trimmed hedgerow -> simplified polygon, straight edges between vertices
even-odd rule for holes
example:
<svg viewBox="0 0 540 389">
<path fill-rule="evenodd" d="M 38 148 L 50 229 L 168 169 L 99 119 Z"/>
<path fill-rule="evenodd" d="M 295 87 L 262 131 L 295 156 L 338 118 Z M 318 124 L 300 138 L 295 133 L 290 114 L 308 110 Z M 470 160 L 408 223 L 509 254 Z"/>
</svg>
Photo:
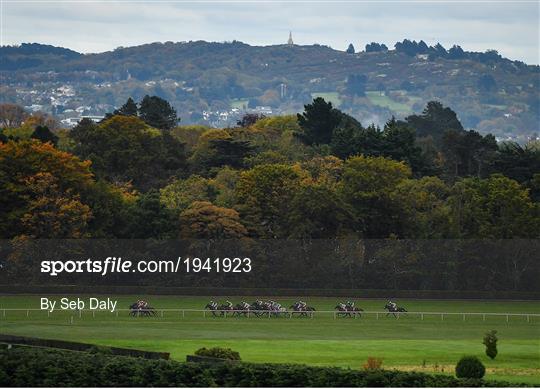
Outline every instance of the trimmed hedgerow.
<svg viewBox="0 0 540 389">
<path fill-rule="evenodd" d="M 229 348 L 225 348 L 217 347 L 208 348 L 203 347 L 195 351 L 195 355 L 200 356 L 217 358 L 231 360 L 237 360 L 235 361 L 241 360 L 239 353 Z"/>
<path fill-rule="evenodd" d="M 28 348 L 16 348 L 8 350 L 0 350 L 0 386 L 13 387 L 20 386 L 41 387 L 117 387 L 121 386 L 142 387 L 155 386 L 159 387 L 176 386 L 203 387 L 219 386 L 224 387 L 373 387 L 389 386 L 398 387 L 475 387 L 487 386 L 498 387 L 517 386 L 513 383 L 475 379 L 460 379 L 450 376 L 425 374 L 421 373 L 377 370 L 372 371 L 317 367 L 299 365 L 273 364 L 225 363 L 221 364 L 183 363 L 167 360 L 151 360 L 91 353 Z"/>
</svg>

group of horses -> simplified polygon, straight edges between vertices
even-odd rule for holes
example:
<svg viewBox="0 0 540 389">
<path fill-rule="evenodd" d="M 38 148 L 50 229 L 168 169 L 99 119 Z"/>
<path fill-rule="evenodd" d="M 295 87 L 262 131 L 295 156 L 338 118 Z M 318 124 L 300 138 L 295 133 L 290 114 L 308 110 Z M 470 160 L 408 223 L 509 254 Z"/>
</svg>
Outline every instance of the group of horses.
<svg viewBox="0 0 540 389">
<path fill-rule="evenodd" d="M 268 301 L 257 300 L 250 304 L 244 301 L 234 305 L 228 301 L 224 304 L 219 304 L 215 301 L 211 301 L 203 308 L 206 310 L 210 310 L 213 316 L 226 316 L 229 314 L 234 317 L 238 317 L 242 316 L 247 317 L 251 315 L 258 317 L 266 316 L 270 317 L 291 316 L 295 315 L 304 316 L 311 316 L 316 309 L 303 302 L 299 301 L 291 305 L 288 310 L 279 303 L 272 300 Z"/>
<path fill-rule="evenodd" d="M 268 317 L 291 316 L 296 315 L 306 317 L 312 317 L 316 309 L 302 301 L 298 301 L 291 305 L 288 310 L 274 301 L 264 301 L 258 300 L 251 304 L 244 301 L 235 305 L 229 302 L 221 304 L 211 300 L 203 309 L 210 310 L 213 316 L 218 316 L 223 317 L 229 314 L 234 317 L 238 317 L 243 316 L 247 317 L 251 314 L 257 317 L 268 316 Z M 361 317 L 361 313 L 365 311 L 362 308 L 356 307 L 350 302 L 345 303 L 338 303 L 335 307 L 336 313 L 336 317 Z M 389 312 L 385 316 L 392 314 L 395 318 L 400 313 L 406 313 L 407 310 L 394 304 L 387 303 L 383 308 Z"/>
<path fill-rule="evenodd" d="M 224 304 L 220 304 L 212 300 L 203 308 L 210 311 L 214 317 L 218 317 L 228 316 L 239 317 L 241 316 L 248 317 L 252 315 L 257 317 L 270 316 L 276 317 L 285 316 L 290 317 L 297 315 L 301 317 L 312 317 L 316 309 L 302 301 L 298 301 L 293 304 L 287 309 L 277 302 L 271 300 L 267 301 L 257 300 L 250 304 L 244 301 L 234 305 L 228 301 Z M 143 300 L 139 300 L 129 306 L 129 314 L 133 317 L 149 317 L 156 316 L 156 310 Z M 355 306 L 354 302 L 349 301 L 345 303 L 338 303 L 335 307 L 336 317 L 361 317 L 363 309 Z M 394 304 L 388 303 L 383 307 L 387 312 L 386 316 L 392 314 L 395 318 L 401 313 L 405 314 L 407 310 Z"/>
</svg>

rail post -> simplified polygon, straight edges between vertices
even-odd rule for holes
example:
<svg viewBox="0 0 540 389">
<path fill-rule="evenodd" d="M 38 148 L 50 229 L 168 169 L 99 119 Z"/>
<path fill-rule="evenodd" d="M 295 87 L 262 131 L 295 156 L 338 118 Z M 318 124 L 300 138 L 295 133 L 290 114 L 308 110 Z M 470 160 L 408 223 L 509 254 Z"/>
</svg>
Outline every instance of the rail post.
<svg viewBox="0 0 540 389">
<path fill-rule="evenodd" d="M 47 310 L 47 317 L 50 317 L 50 312 L 51 311 Z"/>
<path fill-rule="evenodd" d="M 463 321 L 465 321 L 465 314 L 463 314 Z"/>
<path fill-rule="evenodd" d="M 82 316 L 82 310 L 79 310 L 79 318 L 83 317 Z"/>
<path fill-rule="evenodd" d="M 509 315 L 506 315 L 506 322 L 510 321 L 509 320 Z"/>
<path fill-rule="evenodd" d="M 334 321 L 336 318 L 336 313 L 334 310 L 333 315 Z"/>
<path fill-rule="evenodd" d="M 421 320 L 424 320 L 424 315 L 425 314 L 421 313 Z"/>
<path fill-rule="evenodd" d="M 28 318 L 29 316 L 29 310 L 27 310 L 26 315 Z"/>
<path fill-rule="evenodd" d="M 182 310 L 182 318 L 185 318 L 185 310 Z"/>
<path fill-rule="evenodd" d="M 376 316 L 376 320 L 380 319 L 379 318 L 379 314 L 377 311 Z"/>
<path fill-rule="evenodd" d="M 116 317 L 118 317 L 118 309 L 116 312 Z"/>
<path fill-rule="evenodd" d="M 527 315 L 527 322 L 530 322 L 530 317 L 531 316 Z"/>
<path fill-rule="evenodd" d="M 70 324 L 73 324 L 73 315 L 71 315 L 70 318 Z"/>
<path fill-rule="evenodd" d="M 268 317 L 270 320 L 270 311 L 266 312 L 268 313 Z"/>
<path fill-rule="evenodd" d="M 206 310 L 203 310 L 203 317 L 206 318 Z"/>
<path fill-rule="evenodd" d="M 6 315 L 6 311 L 4 308 L 3 312 L 3 316 L 5 319 Z"/>
<path fill-rule="evenodd" d="M 483 321 L 485 321 L 486 317 L 485 313 L 484 315 L 483 313 Z"/>
<path fill-rule="evenodd" d="M 95 318 L 95 310 L 92 310 L 92 317 Z"/>
<path fill-rule="evenodd" d="M 444 319 L 444 314 L 441 313 L 441 321 L 445 320 Z"/>
</svg>

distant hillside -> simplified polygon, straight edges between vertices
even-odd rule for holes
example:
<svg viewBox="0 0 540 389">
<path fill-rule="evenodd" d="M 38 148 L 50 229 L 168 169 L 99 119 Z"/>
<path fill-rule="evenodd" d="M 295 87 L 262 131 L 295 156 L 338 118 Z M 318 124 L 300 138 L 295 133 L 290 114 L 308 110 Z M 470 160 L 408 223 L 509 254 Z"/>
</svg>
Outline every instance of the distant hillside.
<svg viewBox="0 0 540 389">
<path fill-rule="evenodd" d="M 35 43 L 24 43 L 19 46 L 4 46 L 0 47 L 0 70 L 16 71 L 21 69 L 34 68 L 42 66 L 49 68 L 55 63 L 80 57 L 82 54 L 69 49 Z"/>
<path fill-rule="evenodd" d="M 120 105 L 131 95 L 137 100 L 146 94 L 156 94 L 172 102 L 185 123 L 211 121 L 202 112 L 225 112 L 234 108 L 245 109 L 266 105 L 274 113 L 298 112 L 314 96 L 322 96 L 367 124 L 373 122 L 381 124 L 393 115 L 400 117 L 422 110 L 426 102 L 436 99 L 453 108 L 465 126 L 496 134 L 500 137 L 529 135 L 537 131 L 539 120 L 539 67 L 503 58 L 495 52 L 477 53 L 466 52 L 455 46 L 448 50 L 439 45 L 430 48 L 424 43 L 405 40 L 396 44 L 394 50 L 386 50 L 378 44 L 367 46 L 368 51 L 351 54 L 320 45 L 302 46 L 295 45 L 251 46 L 240 42 L 222 43 L 203 42 L 154 43 L 97 54 L 82 55 L 71 50 L 36 44 L 0 48 L 1 63 L 2 99 L 30 106 L 34 105 L 58 114 L 82 106 L 87 112 L 99 114 Z M 55 91 L 59 88 L 70 91 L 59 94 Z"/>
</svg>

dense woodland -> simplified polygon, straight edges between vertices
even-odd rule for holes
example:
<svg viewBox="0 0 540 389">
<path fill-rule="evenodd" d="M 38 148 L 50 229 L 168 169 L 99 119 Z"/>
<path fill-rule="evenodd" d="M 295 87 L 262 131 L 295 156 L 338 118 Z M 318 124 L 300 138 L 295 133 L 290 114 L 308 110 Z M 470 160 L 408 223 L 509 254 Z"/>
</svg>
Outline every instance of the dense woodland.
<svg viewBox="0 0 540 389">
<path fill-rule="evenodd" d="M 177 126 L 179 119 L 170 104 L 161 98 L 147 96 L 137 104 L 132 98 L 98 124 L 84 119 L 73 130 L 50 130 L 44 118 L 15 117 L 16 107 L 3 105 L 0 111 L 4 128 L 0 136 L 0 237 L 21 243 L 30 238 L 199 239 L 281 239 L 302 241 L 348 239 L 438 240 L 451 239 L 450 248 L 466 240 L 538 239 L 540 234 L 540 145 L 536 141 L 524 145 L 496 142 L 494 137 L 464 130 L 454 111 L 433 100 L 422 112 L 399 120 L 390 117 L 384 127 L 365 126 L 319 97 L 296 116 L 265 117 L 247 114 L 234 128 L 218 129 L 201 126 Z M 358 261 L 342 247 L 343 255 L 313 258 L 297 264 L 290 258 L 273 270 L 294 275 L 301 268 L 306 268 L 317 282 L 304 285 L 314 287 L 339 287 L 343 283 L 319 280 L 347 275 L 347 287 L 494 290 L 537 290 L 540 267 L 537 257 L 526 249 L 473 256 L 451 257 L 437 245 L 424 259 L 382 254 L 376 262 Z M 7 260 L 3 271 L 16 271 L 22 263 Z M 281 285 L 292 286 L 277 276 Z"/>
</svg>

